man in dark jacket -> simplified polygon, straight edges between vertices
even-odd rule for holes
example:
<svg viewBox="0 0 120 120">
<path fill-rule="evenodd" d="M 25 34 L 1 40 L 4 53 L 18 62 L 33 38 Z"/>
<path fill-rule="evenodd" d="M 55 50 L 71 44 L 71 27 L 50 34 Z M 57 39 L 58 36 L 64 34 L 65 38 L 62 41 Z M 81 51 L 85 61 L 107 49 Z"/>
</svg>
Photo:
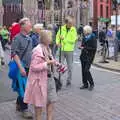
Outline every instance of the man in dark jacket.
<svg viewBox="0 0 120 120">
<path fill-rule="evenodd" d="M 83 31 L 83 26 L 82 23 L 78 29 L 78 31 L 77 31 L 79 36 L 79 40 L 82 40 L 84 34 Z"/>
<path fill-rule="evenodd" d="M 106 28 L 103 28 L 99 33 L 99 40 L 100 44 L 102 47 L 101 53 L 102 57 L 102 61 L 99 62 L 103 63 L 110 63 L 107 61 L 106 60 L 108 48 L 108 40 L 106 38 Z"/>
<path fill-rule="evenodd" d="M 83 39 L 81 47 L 82 51 L 80 58 L 82 67 L 82 76 L 83 86 L 79 88 L 82 89 L 86 89 L 93 90 L 94 86 L 94 82 L 92 76 L 90 72 L 91 65 L 94 59 L 96 52 L 97 46 L 97 42 L 96 37 L 94 33 L 92 33 L 92 28 L 89 26 L 85 26 L 84 29 L 84 33 L 85 35 Z"/>
<path fill-rule="evenodd" d="M 99 33 L 99 41 L 101 44 L 102 46 L 104 44 L 106 39 L 106 35 L 105 28 L 103 28 Z"/>
</svg>

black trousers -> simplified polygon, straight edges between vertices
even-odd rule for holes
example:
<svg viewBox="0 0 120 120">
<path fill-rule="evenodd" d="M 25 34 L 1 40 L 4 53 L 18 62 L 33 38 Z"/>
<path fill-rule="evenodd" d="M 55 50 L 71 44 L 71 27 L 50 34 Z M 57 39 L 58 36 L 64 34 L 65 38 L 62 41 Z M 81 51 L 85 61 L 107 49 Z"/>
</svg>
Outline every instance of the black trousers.
<svg viewBox="0 0 120 120">
<path fill-rule="evenodd" d="M 19 96 L 18 97 L 16 103 L 18 107 L 19 105 L 19 110 L 22 111 L 24 111 L 28 109 L 28 104 L 27 104 L 23 102 L 23 98 Z"/>
<path fill-rule="evenodd" d="M 5 47 L 8 41 L 9 40 L 2 39 L 1 42 L 3 50 L 5 50 Z"/>
<path fill-rule="evenodd" d="M 84 61 L 81 60 L 82 70 L 82 81 L 84 86 L 88 87 L 89 83 L 91 85 L 94 85 L 94 83 L 90 70 L 92 62 Z"/>
</svg>

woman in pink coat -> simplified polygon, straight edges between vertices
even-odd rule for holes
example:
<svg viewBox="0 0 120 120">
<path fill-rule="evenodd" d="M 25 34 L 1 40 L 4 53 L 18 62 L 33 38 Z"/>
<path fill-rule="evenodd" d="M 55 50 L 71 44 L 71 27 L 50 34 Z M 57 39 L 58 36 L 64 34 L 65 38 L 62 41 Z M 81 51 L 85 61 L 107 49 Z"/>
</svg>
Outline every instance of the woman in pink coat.
<svg viewBox="0 0 120 120">
<path fill-rule="evenodd" d="M 28 77 L 28 82 L 26 88 L 25 96 L 24 98 L 24 102 L 30 104 L 34 105 L 35 109 L 35 114 L 36 120 L 41 120 L 41 118 L 42 108 L 46 107 L 47 104 L 47 120 L 52 120 L 53 118 L 53 105 L 56 101 L 57 99 L 57 95 L 56 91 L 55 82 L 53 78 L 52 70 L 51 69 L 54 64 L 55 66 L 55 61 L 52 56 L 49 47 L 49 43 L 50 45 L 51 40 L 49 36 L 48 31 L 44 31 L 46 30 L 42 31 L 40 37 L 41 35 L 41 44 L 39 44 L 35 49 L 34 47 L 32 58 L 30 69 Z M 50 58 L 51 56 L 51 60 Z"/>
</svg>

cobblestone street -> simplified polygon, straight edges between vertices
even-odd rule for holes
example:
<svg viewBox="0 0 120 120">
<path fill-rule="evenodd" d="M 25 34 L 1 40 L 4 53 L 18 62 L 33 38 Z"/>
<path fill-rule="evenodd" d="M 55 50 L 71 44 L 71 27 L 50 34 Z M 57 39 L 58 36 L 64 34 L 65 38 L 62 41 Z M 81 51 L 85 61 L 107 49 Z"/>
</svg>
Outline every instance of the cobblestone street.
<svg viewBox="0 0 120 120">
<path fill-rule="evenodd" d="M 59 93 L 59 100 L 56 105 L 55 120 L 120 120 L 120 96 L 118 96 L 120 92 L 120 81 L 116 82 L 118 83 L 109 84 L 102 86 L 97 86 L 93 92 L 85 91 L 81 91 L 77 88 L 72 87 L 71 89 L 67 90 L 63 90 L 63 91 Z M 22 119 L 19 114 L 15 112 L 15 101 L 11 101 L 13 102 L 8 102 L 0 104 L 0 120 L 22 120 Z"/>
<path fill-rule="evenodd" d="M 92 71 L 96 86 L 94 91 L 91 92 L 86 90 L 84 91 L 80 90 L 79 88 L 81 80 L 81 68 L 79 58 L 80 51 L 76 50 L 74 57 L 74 63 L 73 78 L 74 78 L 72 82 L 73 85 L 71 89 L 67 89 L 63 88 L 63 89 L 59 94 L 59 99 L 57 103 L 56 102 L 55 113 L 55 120 L 120 120 L 120 95 L 119 97 L 120 89 L 120 73 L 112 72 L 97 68 L 92 67 Z M 0 83 L 1 88 L 0 91 L 0 120 L 23 120 L 20 113 L 16 112 L 15 107 L 15 102 L 16 94 L 13 93 L 11 87 L 11 81 L 8 79 L 7 74 L 7 68 L 5 67 L 0 72 L 0 76 L 2 76 Z M 9 53 L 6 52 L 6 60 L 9 56 Z M 43 115 L 43 120 L 47 120 L 45 118 L 45 112 Z M 31 106 L 30 109 L 33 113 L 33 110 Z M 6 61 L 6 65 L 8 63 L 7 59 Z"/>
</svg>

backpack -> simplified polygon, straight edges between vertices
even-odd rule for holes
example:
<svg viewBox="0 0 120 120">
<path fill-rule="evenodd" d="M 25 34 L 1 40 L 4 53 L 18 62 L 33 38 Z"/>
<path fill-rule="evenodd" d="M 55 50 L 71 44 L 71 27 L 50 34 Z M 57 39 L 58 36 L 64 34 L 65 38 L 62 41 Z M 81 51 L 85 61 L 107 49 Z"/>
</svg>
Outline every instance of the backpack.
<svg viewBox="0 0 120 120">
<path fill-rule="evenodd" d="M 108 30 L 107 32 L 107 36 L 110 37 L 112 37 L 112 30 Z"/>
</svg>

